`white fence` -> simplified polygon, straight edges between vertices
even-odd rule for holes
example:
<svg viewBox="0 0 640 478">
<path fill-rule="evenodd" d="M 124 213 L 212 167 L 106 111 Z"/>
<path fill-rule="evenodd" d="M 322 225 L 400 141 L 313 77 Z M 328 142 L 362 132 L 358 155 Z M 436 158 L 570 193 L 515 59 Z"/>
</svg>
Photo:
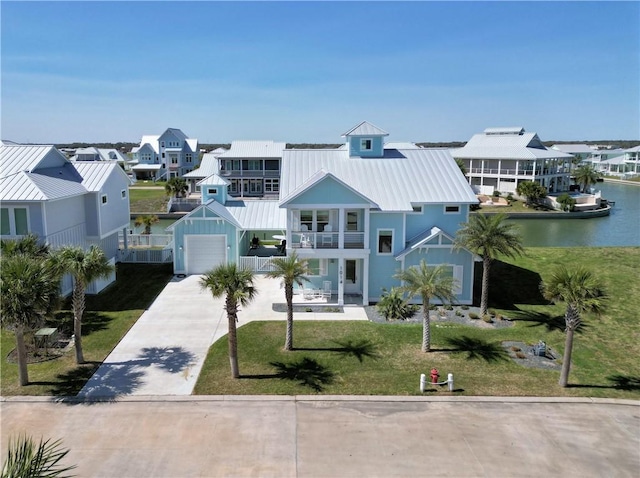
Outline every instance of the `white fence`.
<svg viewBox="0 0 640 478">
<path fill-rule="evenodd" d="M 164 249 L 135 249 L 121 250 L 119 251 L 120 255 L 119 261 L 127 263 L 162 263 L 171 262 L 173 259 L 171 249 L 166 248 Z"/>
<path fill-rule="evenodd" d="M 173 234 L 127 234 L 127 241 L 128 247 L 165 247 L 170 245 L 173 240 Z M 119 245 L 122 250 L 124 247 L 124 240 L 121 233 L 119 236 Z"/>
<path fill-rule="evenodd" d="M 245 256 L 241 256 L 239 262 L 239 267 L 244 269 L 248 269 L 255 272 L 268 272 L 274 270 L 274 267 L 271 261 L 272 257 Z"/>
</svg>

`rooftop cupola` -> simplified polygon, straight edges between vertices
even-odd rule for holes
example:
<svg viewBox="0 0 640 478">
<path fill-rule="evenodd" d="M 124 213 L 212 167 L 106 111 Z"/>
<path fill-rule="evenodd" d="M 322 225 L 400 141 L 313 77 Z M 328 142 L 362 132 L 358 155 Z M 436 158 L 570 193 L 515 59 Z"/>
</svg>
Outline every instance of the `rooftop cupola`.
<svg viewBox="0 0 640 478">
<path fill-rule="evenodd" d="M 350 157 L 383 157 L 384 153 L 384 142 L 383 138 L 388 135 L 388 133 L 365 120 L 342 135 L 342 137 L 346 137 L 346 142 Z"/>
</svg>

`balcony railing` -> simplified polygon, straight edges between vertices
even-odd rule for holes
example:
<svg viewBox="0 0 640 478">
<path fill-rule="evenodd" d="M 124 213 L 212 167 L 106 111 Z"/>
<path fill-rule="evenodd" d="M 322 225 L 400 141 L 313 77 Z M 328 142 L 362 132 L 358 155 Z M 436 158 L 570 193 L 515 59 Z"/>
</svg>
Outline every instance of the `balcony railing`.
<svg viewBox="0 0 640 478">
<path fill-rule="evenodd" d="M 280 178 L 280 170 L 221 170 L 220 175 L 226 178 L 234 177 L 235 178 Z"/>
<path fill-rule="evenodd" d="M 291 247 L 295 249 L 299 248 L 324 249 L 338 249 L 340 232 L 292 232 L 292 242 Z M 364 232 L 344 232 L 344 249 L 364 249 Z"/>
</svg>

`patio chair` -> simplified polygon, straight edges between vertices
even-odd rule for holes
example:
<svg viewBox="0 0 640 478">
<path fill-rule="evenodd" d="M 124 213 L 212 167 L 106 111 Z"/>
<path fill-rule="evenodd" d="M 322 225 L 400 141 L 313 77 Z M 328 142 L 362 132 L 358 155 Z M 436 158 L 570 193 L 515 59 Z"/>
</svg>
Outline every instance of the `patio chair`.
<svg viewBox="0 0 640 478">
<path fill-rule="evenodd" d="M 322 297 L 327 299 L 328 301 L 331 297 L 332 293 L 332 282 L 330 281 L 323 281 Z"/>
</svg>

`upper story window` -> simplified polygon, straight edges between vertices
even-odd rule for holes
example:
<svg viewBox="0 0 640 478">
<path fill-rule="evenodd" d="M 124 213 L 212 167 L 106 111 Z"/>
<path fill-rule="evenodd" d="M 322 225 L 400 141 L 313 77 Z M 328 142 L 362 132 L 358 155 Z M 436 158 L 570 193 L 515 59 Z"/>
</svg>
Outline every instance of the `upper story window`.
<svg viewBox="0 0 640 478">
<path fill-rule="evenodd" d="M 264 182 L 264 191 L 267 192 L 279 192 L 279 180 L 277 179 L 265 179 Z"/>
<path fill-rule="evenodd" d="M 29 231 L 28 217 L 27 208 L 17 207 L 2 207 L 0 210 L 0 233 L 4 236 L 18 236 L 27 235 Z"/>
<path fill-rule="evenodd" d="M 393 230 L 378 230 L 378 254 L 391 254 L 393 250 Z"/>
<path fill-rule="evenodd" d="M 165 143 L 163 140 L 161 143 L 161 147 L 164 148 L 165 147 Z"/>
<path fill-rule="evenodd" d="M 127 195 L 127 194 L 126 190 L 122 189 L 124 190 L 121 190 L 121 195 L 122 199 L 126 199 Z"/>
<path fill-rule="evenodd" d="M 207 191 L 208 194 L 211 195 L 217 195 L 218 193 L 218 189 L 216 188 L 208 188 Z"/>
<path fill-rule="evenodd" d="M 171 164 L 178 164 L 178 157 L 172 155 L 170 159 L 171 160 Z"/>
<path fill-rule="evenodd" d="M 372 140 L 370 139 L 361 139 L 361 145 L 360 149 L 364 151 L 368 151 L 372 150 Z"/>
<path fill-rule="evenodd" d="M 190 153 L 186 153 L 185 156 L 185 160 L 187 163 L 191 163 L 192 161 L 192 154 Z"/>
<path fill-rule="evenodd" d="M 108 200 L 107 196 L 106 194 L 101 196 L 101 203 L 104 204 L 102 205 L 107 204 Z"/>
<path fill-rule="evenodd" d="M 445 214 L 459 214 L 460 212 L 460 206 L 458 205 L 448 205 L 446 206 L 445 207 Z"/>
<path fill-rule="evenodd" d="M 412 208 L 413 212 L 416 213 L 421 213 L 423 212 L 422 205 L 415 206 L 415 204 Z"/>
</svg>

